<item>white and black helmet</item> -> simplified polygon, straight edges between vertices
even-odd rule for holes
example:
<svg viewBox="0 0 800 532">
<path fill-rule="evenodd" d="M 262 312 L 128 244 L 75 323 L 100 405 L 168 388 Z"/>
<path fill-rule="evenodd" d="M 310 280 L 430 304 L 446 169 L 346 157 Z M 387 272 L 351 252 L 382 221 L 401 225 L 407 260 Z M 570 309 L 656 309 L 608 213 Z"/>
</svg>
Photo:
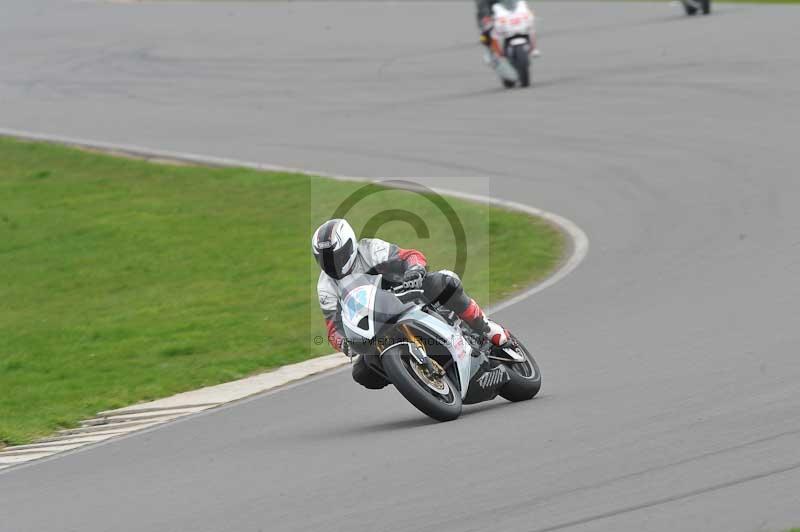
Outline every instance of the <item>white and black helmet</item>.
<svg viewBox="0 0 800 532">
<path fill-rule="evenodd" d="M 321 269 L 332 278 L 340 279 L 351 272 L 356 261 L 358 245 L 354 231 L 347 221 L 343 219 L 332 219 L 322 224 L 314 233 L 312 240 L 312 248 L 314 256 Z"/>
</svg>

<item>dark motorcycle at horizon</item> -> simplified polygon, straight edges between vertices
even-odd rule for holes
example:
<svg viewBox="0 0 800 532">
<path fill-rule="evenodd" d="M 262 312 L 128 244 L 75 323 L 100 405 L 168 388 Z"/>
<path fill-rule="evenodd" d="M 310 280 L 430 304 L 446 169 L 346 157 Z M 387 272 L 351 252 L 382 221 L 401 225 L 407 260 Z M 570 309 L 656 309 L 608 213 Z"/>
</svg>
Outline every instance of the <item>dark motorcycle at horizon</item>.
<svg viewBox="0 0 800 532">
<path fill-rule="evenodd" d="M 686 14 L 692 16 L 702 13 L 704 15 L 709 15 L 711 12 L 711 0 L 680 0 Z"/>
</svg>

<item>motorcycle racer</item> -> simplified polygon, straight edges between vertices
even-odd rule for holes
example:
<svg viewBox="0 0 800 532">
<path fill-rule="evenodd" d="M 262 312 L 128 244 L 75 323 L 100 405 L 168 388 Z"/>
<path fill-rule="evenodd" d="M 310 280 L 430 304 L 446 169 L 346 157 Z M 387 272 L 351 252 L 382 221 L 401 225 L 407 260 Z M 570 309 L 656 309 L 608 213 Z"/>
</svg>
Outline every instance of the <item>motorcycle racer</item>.
<svg viewBox="0 0 800 532">
<path fill-rule="evenodd" d="M 340 282 L 347 276 L 354 273 L 381 274 L 385 283 L 396 285 L 402 284 L 422 288 L 426 301 L 438 303 L 454 312 L 475 331 L 480 333 L 494 345 L 503 346 L 510 340 L 508 331 L 487 317 L 477 303 L 465 293 L 459 275 L 445 270 L 427 273 L 427 260 L 421 252 L 413 249 L 405 249 L 377 238 L 357 239 L 351 225 L 345 219 L 333 219 L 325 222 L 314 233 L 312 239 L 312 252 L 321 270 L 317 287 L 319 304 L 326 323 L 328 341 L 334 349 L 348 354 L 348 346 L 342 325 L 340 299 L 341 295 Z M 386 385 L 385 380 L 370 370 L 360 358 L 353 367 L 353 379 L 368 388 L 380 388 Z"/>
<path fill-rule="evenodd" d="M 497 56 L 496 52 L 492 47 L 492 32 L 494 17 L 492 8 L 494 4 L 498 3 L 502 0 L 476 0 L 476 12 L 478 26 L 481 33 L 479 39 L 482 44 L 486 47 L 488 53 L 487 55 L 491 60 Z M 538 47 L 535 32 L 531 32 L 530 40 L 531 44 L 531 51 L 530 55 L 535 58 L 540 57 L 541 53 Z"/>
</svg>

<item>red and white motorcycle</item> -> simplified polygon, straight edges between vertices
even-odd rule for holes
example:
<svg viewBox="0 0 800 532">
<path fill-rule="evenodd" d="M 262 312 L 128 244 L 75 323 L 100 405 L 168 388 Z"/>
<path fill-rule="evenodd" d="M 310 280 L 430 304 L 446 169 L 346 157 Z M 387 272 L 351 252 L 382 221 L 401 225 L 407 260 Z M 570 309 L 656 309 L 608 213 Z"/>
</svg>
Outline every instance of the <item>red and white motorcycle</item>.
<svg viewBox="0 0 800 532">
<path fill-rule="evenodd" d="M 492 27 L 490 33 L 491 42 L 487 55 L 487 60 L 494 68 L 506 88 L 512 88 L 518 84 L 522 87 L 528 87 L 531 82 L 531 55 L 536 56 L 538 52 L 535 41 L 535 17 L 533 12 L 528 6 L 525 0 L 503 0 L 493 5 Z"/>
</svg>

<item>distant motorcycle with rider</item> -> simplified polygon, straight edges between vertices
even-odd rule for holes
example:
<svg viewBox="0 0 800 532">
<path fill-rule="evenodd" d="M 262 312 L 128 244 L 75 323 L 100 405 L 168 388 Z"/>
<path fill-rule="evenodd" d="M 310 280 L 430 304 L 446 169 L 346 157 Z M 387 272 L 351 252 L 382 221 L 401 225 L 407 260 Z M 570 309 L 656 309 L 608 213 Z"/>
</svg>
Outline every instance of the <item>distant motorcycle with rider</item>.
<svg viewBox="0 0 800 532">
<path fill-rule="evenodd" d="M 541 56 L 537 46 L 535 28 L 535 16 L 525 0 L 477 0 L 476 4 L 478 25 L 481 33 L 480 40 L 485 47 L 484 54 L 485 60 L 494 70 L 505 87 L 512 88 L 516 86 L 527 87 L 531 85 L 531 59 Z"/>
<path fill-rule="evenodd" d="M 477 21 L 480 32 L 480 41 L 484 46 L 484 58 L 486 63 L 490 65 L 506 88 L 531 86 L 532 81 L 531 70 L 532 64 L 531 60 L 540 57 L 541 53 L 537 45 L 536 30 L 536 16 L 525 0 L 476 0 Z M 711 11 L 711 0 L 680 0 L 686 14 L 692 16 L 699 14 L 708 15 Z"/>
</svg>

